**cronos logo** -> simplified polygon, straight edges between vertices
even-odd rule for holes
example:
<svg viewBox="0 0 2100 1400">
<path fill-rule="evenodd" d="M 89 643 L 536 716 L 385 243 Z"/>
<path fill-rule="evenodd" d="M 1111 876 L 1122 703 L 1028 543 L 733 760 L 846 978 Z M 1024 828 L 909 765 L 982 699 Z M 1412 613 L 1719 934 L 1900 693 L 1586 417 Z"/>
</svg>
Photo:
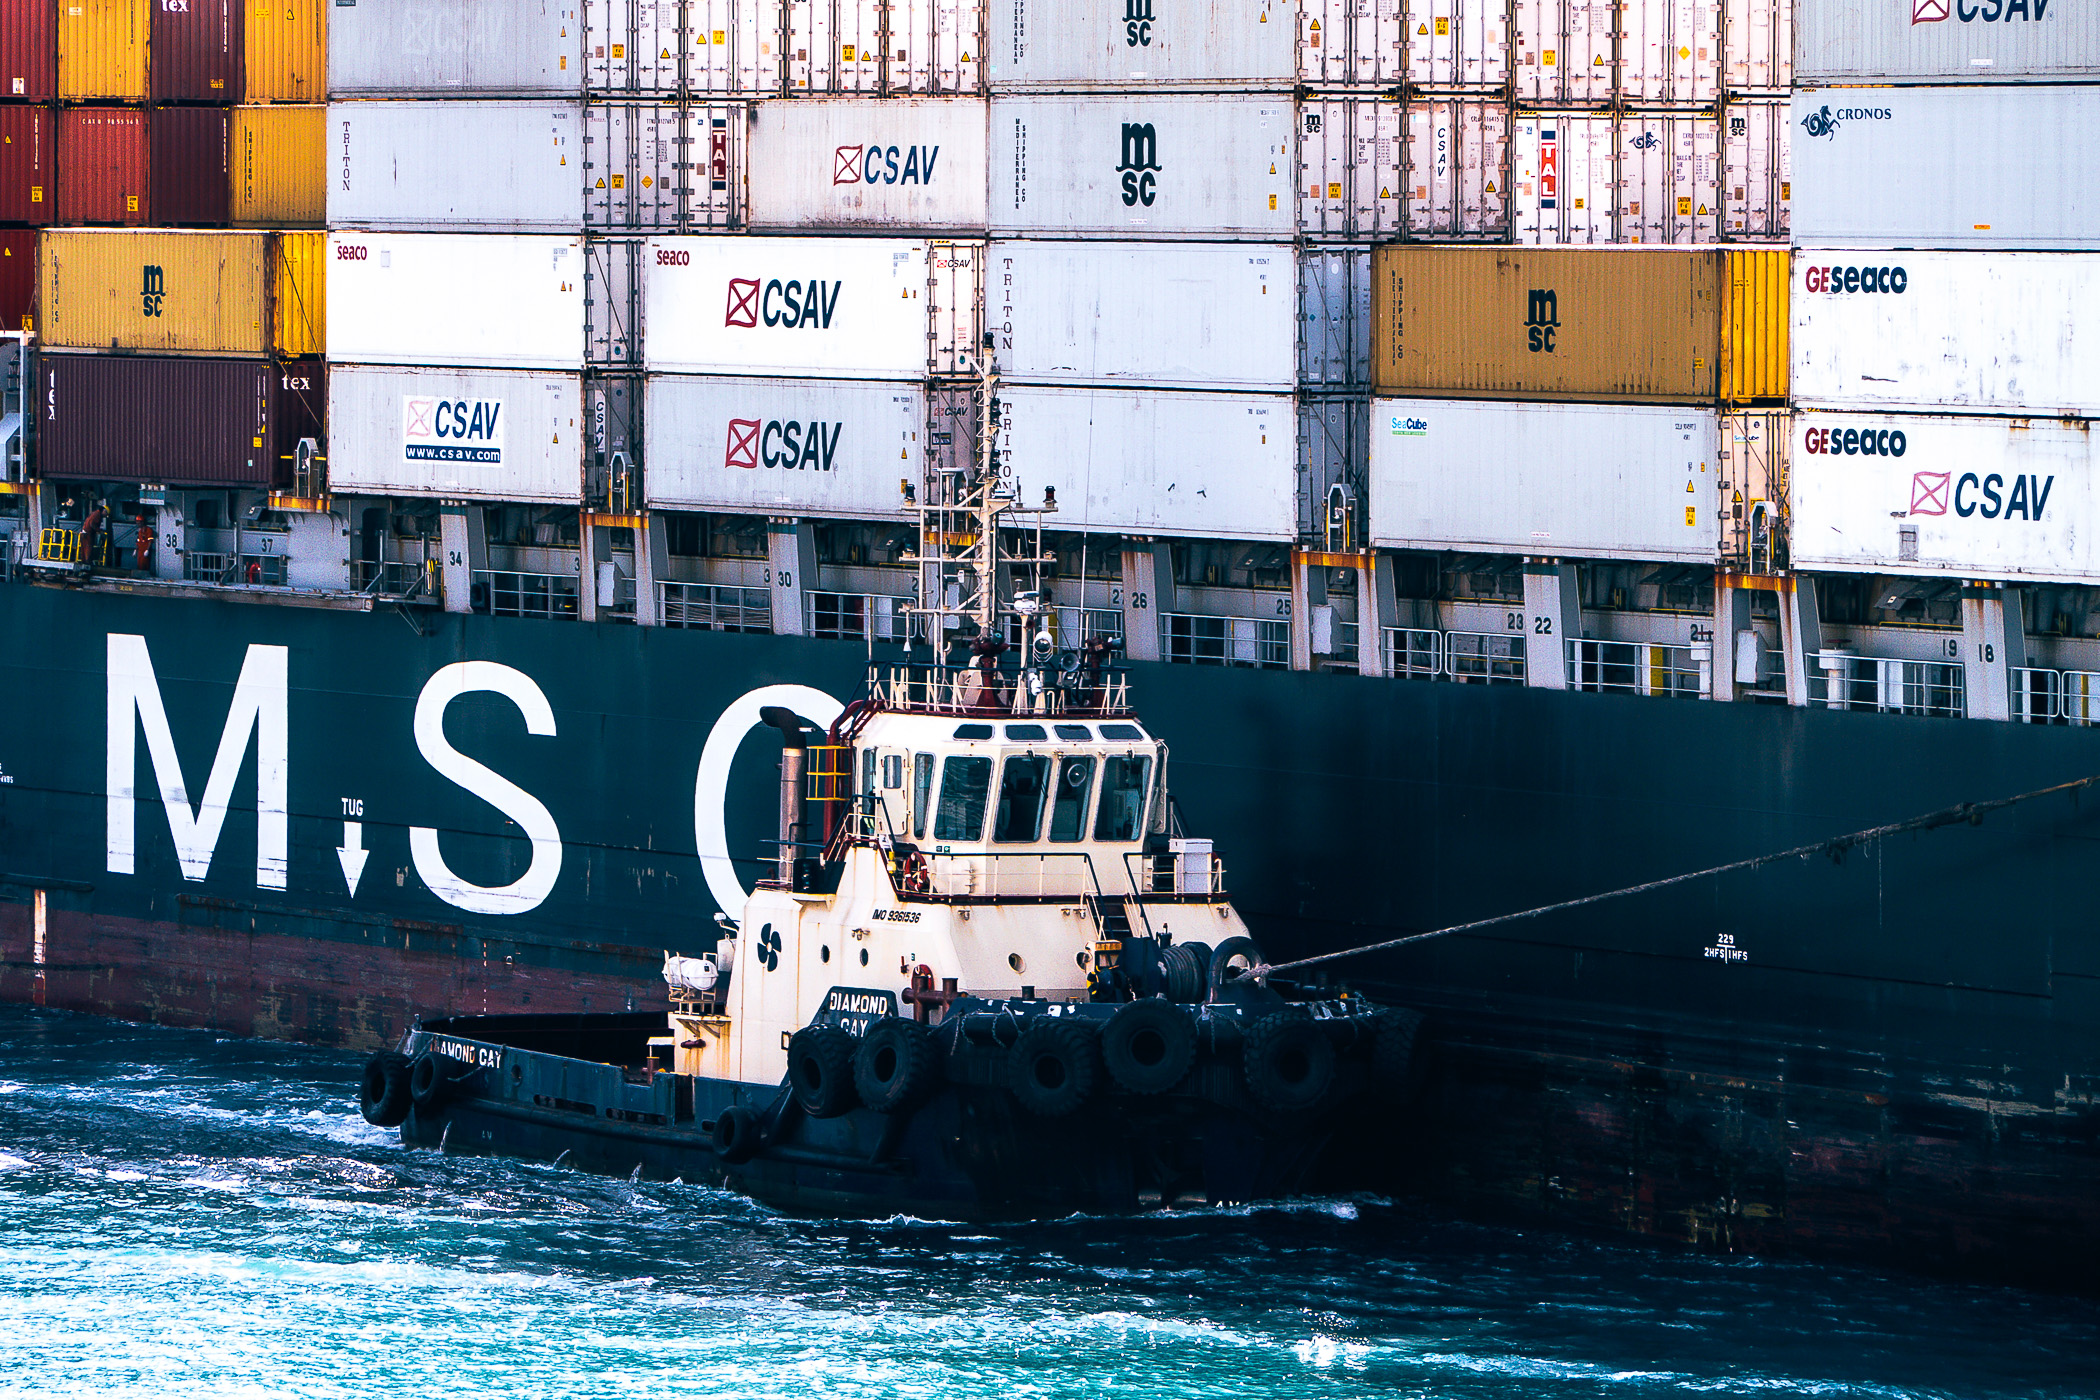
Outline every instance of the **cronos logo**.
<svg viewBox="0 0 2100 1400">
<path fill-rule="evenodd" d="M 761 323 L 768 327 L 829 329 L 839 303 L 844 281 L 798 280 L 730 278 L 728 284 L 724 326 L 735 328 L 755 328 Z"/>
<path fill-rule="evenodd" d="M 840 145 L 834 149 L 833 186 L 857 184 L 906 184 L 927 185 L 933 181 L 940 147 L 936 145 L 903 146 L 874 144 Z"/>
<path fill-rule="evenodd" d="M 1862 107 L 1833 108 L 1825 105 L 1802 118 L 1801 124 L 1810 137 L 1833 138 L 1842 124 L 1857 121 L 1893 121 L 1893 111 L 1888 108 Z"/>
<path fill-rule="evenodd" d="M 843 423 L 812 420 L 755 420 L 733 419 L 728 422 L 724 467 L 754 470 L 761 466 L 777 469 L 831 471 L 843 433 Z"/>
<path fill-rule="evenodd" d="M 2032 0 L 2031 12 L 2029 0 L 1989 0 L 1989 4 L 1971 5 L 1955 0 L 1951 15 L 1961 23 L 2011 21 L 2015 19 L 2040 21 L 2044 16 L 2049 0 Z M 1945 22 L 1950 18 L 1949 0 L 1912 0 L 1911 25 Z"/>
</svg>

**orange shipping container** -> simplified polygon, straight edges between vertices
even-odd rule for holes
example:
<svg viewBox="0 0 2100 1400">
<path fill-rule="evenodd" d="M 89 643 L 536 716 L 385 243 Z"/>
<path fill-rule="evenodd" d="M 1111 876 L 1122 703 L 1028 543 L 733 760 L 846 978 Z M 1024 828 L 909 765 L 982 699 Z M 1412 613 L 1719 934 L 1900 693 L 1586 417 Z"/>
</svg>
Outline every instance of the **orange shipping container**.
<svg viewBox="0 0 2100 1400">
<path fill-rule="evenodd" d="M 245 16 L 245 101 L 252 103 L 320 103 L 326 98 L 326 45 L 328 0 L 241 0 L 249 6 Z"/>
<path fill-rule="evenodd" d="M 42 343 L 53 348 L 104 349 L 185 354 L 264 355 L 270 351 L 271 234 L 246 233 L 107 230 L 51 230 L 40 240 L 38 252 L 38 302 Z"/>
<path fill-rule="evenodd" d="M 322 106 L 249 106 L 237 107 L 233 114 L 231 177 L 231 223 L 237 227 L 321 227 L 325 222 L 327 168 L 325 162 L 326 108 Z"/>
<path fill-rule="evenodd" d="M 273 263 L 274 344 L 277 352 L 288 357 L 317 356 L 325 353 L 326 280 L 329 239 L 325 232 L 284 232 L 276 236 Z"/>
<path fill-rule="evenodd" d="M 58 0 L 59 95 L 65 101 L 95 100 L 144 101 L 148 96 L 148 42 L 152 0 Z"/>
</svg>

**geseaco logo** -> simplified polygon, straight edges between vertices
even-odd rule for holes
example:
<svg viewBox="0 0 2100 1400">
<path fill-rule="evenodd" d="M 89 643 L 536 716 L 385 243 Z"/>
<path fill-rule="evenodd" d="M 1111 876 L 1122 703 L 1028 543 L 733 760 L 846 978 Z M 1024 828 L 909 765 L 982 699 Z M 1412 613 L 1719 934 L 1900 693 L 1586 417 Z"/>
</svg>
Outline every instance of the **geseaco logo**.
<svg viewBox="0 0 2100 1400">
<path fill-rule="evenodd" d="M 1813 293 L 1869 293 L 1902 294 L 1907 291 L 1908 275 L 1905 267 L 1871 266 L 1809 266 L 1804 271 L 1804 290 Z"/>
<path fill-rule="evenodd" d="M 1399 437 L 1425 437 L 1427 433 L 1427 421 L 1416 417 L 1406 417 L 1395 415 L 1389 419 L 1391 435 Z"/>
<path fill-rule="evenodd" d="M 501 465 L 503 441 L 502 400 L 454 400 L 426 397 L 404 397 L 402 402 L 404 457 L 412 461 L 446 461 Z"/>
<path fill-rule="evenodd" d="M 1832 108 L 1825 104 L 1816 111 L 1803 117 L 1801 123 L 1809 136 L 1833 138 L 1843 123 L 1858 121 L 1888 121 L 1893 119 L 1893 111 L 1888 108 L 1862 107 Z"/>
<path fill-rule="evenodd" d="M 819 281 L 743 278 L 732 278 L 728 281 L 724 326 L 733 328 L 780 327 L 788 328 L 807 327 L 828 329 L 840 302 L 843 280 Z"/>
<path fill-rule="evenodd" d="M 731 419 L 728 424 L 724 467 L 755 470 L 762 465 L 769 468 L 830 471 L 843 433 L 843 423 L 776 419 L 759 420 Z"/>
<path fill-rule="evenodd" d="M 867 184 L 871 185 L 930 184 L 934 178 L 940 146 L 936 145 L 903 146 L 874 144 L 870 145 L 842 145 L 835 148 L 833 185 Z"/>
<path fill-rule="evenodd" d="M 2040 21 L 2044 16 L 2049 0 L 2032 0 L 2031 13 L 2029 0 L 1989 0 L 1989 4 L 1971 5 L 1956 0 L 1951 15 L 1961 23 L 1984 22 L 2010 22 L 2016 19 Z M 1945 22 L 1950 18 L 1949 0 L 1912 0 L 1911 25 Z"/>
<path fill-rule="evenodd" d="M 1121 175 L 1122 202 L 1127 206 L 1152 206 L 1156 196 L 1157 174 L 1164 170 L 1159 161 L 1156 129 L 1153 123 L 1127 123 L 1121 123 L 1121 159 L 1116 169 Z"/>
</svg>

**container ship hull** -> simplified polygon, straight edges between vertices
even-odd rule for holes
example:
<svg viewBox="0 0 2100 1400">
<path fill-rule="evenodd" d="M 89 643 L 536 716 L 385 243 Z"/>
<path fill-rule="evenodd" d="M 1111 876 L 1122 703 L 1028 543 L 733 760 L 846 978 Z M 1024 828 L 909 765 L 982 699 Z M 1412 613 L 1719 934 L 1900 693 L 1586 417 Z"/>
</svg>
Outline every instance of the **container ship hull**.
<svg viewBox="0 0 2100 1400">
<path fill-rule="evenodd" d="M 806 689 L 851 699 L 868 661 L 862 645 L 771 636 L 127 596 L 123 592 L 21 586 L 0 591 L 9 715 L 0 768 L 0 999 L 358 1049 L 393 1044 L 418 1015 L 645 1009 L 662 1004 L 661 955 L 710 949 L 719 907 L 755 877 L 777 802 L 777 776 L 755 710 Z M 2100 814 L 2093 799 L 2060 795 L 1959 825 L 1437 940 L 1335 966 L 1335 977 L 1431 1014 L 1431 1069 L 1418 1105 L 1379 1132 L 1373 1180 L 1462 1206 L 1739 1250 L 1812 1253 L 2083 1287 L 2100 1231 L 2100 938 L 2084 915 Z M 1183 808 L 1216 834 L 1236 902 L 1272 961 L 1326 952 L 1600 892 L 2100 772 L 2100 740 L 2085 730 L 1189 666 L 1137 665 L 1134 684 L 1172 755 L 1168 777 Z"/>
</svg>

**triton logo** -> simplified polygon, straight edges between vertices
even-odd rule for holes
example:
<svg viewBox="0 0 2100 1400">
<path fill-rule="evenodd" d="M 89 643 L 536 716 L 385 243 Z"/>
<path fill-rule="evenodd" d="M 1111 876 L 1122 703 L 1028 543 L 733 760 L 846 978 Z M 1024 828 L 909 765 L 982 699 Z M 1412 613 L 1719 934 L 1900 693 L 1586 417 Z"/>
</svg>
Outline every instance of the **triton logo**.
<svg viewBox="0 0 2100 1400">
<path fill-rule="evenodd" d="M 142 314 L 147 317 L 161 317 L 165 295 L 163 268 L 157 265 L 142 265 Z"/>
<path fill-rule="evenodd" d="M 1126 123 L 1121 124 L 1121 161 L 1116 168 L 1122 175 L 1122 202 L 1127 206 L 1143 205 L 1150 207 L 1156 198 L 1156 176 L 1163 168 L 1158 161 L 1157 138 L 1154 123 Z"/>
<path fill-rule="evenodd" d="M 754 470 L 761 466 L 777 469 L 831 471 L 843 433 L 843 422 L 731 419 L 728 424 L 724 467 Z"/>
<path fill-rule="evenodd" d="M 887 146 L 879 145 L 840 146 L 835 149 L 833 185 L 866 184 L 930 184 L 934 177 L 940 146 Z"/>
<path fill-rule="evenodd" d="M 1539 134 L 1539 163 L 1538 174 L 1540 205 L 1541 209 L 1553 209 L 1557 207 L 1558 180 L 1558 154 L 1557 129 L 1553 127 L 1542 127 Z"/>
<path fill-rule="evenodd" d="M 755 328 L 762 322 L 765 326 L 791 328 L 807 326 L 828 330 L 839 304 L 844 281 L 812 281 L 769 279 L 762 284 L 758 279 L 731 278 L 728 283 L 724 327 Z"/>
<path fill-rule="evenodd" d="M 1551 289 L 1531 289 L 1528 293 L 1526 320 L 1528 350 L 1533 353 L 1556 351 L 1557 332 L 1560 327 L 1557 310 L 1557 293 Z"/>
</svg>

